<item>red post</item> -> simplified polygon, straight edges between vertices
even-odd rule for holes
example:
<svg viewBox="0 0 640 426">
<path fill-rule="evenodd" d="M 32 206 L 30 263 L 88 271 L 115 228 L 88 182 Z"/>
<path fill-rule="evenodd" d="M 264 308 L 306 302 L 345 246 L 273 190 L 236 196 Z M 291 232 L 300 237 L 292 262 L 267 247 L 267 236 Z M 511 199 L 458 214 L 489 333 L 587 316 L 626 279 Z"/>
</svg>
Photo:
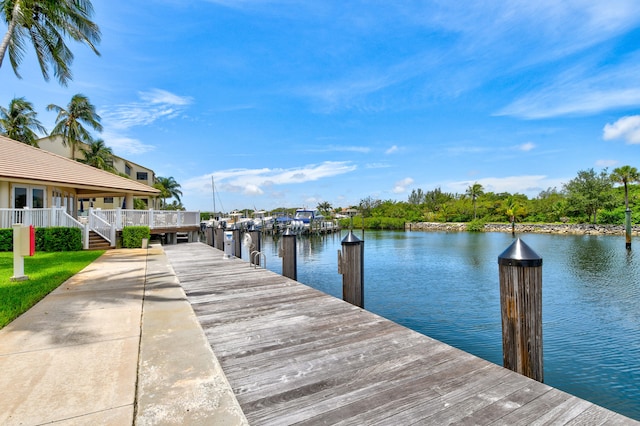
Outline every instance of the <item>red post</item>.
<svg viewBox="0 0 640 426">
<path fill-rule="evenodd" d="M 35 227 L 32 225 L 30 225 L 29 230 L 29 256 L 34 256 L 35 254 Z"/>
</svg>

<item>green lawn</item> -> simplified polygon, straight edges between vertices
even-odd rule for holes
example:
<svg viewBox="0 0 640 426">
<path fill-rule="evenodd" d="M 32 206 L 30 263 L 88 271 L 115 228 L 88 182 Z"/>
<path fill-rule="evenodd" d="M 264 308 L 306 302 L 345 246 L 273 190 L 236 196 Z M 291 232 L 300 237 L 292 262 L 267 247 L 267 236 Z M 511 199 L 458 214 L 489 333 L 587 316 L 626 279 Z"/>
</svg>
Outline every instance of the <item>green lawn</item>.
<svg viewBox="0 0 640 426">
<path fill-rule="evenodd" d="M 13 274 L 13 253 L 0 252 L 0 328 L 2 328 L 39 301 L 65 281 L 88 265 L 104 253 L 104 251 L 78 251 L 76 252 L 45 252 L 37 253 L 32 257 L 24 257 L 24 264 L 25 273 L 30 279 L 26 281 L 11 282 L 10 278 Z"/>
</svg>

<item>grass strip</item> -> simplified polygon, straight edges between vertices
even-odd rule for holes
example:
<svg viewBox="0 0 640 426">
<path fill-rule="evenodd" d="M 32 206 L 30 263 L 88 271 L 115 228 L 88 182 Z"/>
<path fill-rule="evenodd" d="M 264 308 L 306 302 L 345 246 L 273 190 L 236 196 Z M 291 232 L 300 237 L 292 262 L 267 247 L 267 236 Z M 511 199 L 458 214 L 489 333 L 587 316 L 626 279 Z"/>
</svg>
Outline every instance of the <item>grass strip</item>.
<svg viewBox="0 0 640 426">
<path fill-rule="evenodd" d="M 29 279 L 25 281 L 12 282 L 10 279 L 13 274 L 13 252 L 0 252 L 0 328 L 2 328 L 19 316 L 72 276 L 83 269 L 103 254 L 102 250 L 90 251 L 86 250 L 74 252 L 40 252 L 31 257 L 24 257 L 24 270 Z"/>
</svg>

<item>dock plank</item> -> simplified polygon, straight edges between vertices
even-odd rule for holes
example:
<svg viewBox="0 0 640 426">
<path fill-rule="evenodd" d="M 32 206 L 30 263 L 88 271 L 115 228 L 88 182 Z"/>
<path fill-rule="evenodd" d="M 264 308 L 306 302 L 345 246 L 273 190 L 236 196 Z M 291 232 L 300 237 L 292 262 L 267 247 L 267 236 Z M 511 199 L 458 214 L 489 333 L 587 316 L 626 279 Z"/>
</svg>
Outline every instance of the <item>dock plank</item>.
<svg viewBox="0 0 640 426">
<path fill-rule="evenodd" d="M 224 259 L 221 251 L 200 243 L 165 246 L 166 254 L 226 375 L 249 422 L 254 425 L 309 424 L 380 425 L 447 424 L 640 424 L 633 420 L 505 369 L 270 271 L 253 268 L 240 259 Z"/>
</svg>

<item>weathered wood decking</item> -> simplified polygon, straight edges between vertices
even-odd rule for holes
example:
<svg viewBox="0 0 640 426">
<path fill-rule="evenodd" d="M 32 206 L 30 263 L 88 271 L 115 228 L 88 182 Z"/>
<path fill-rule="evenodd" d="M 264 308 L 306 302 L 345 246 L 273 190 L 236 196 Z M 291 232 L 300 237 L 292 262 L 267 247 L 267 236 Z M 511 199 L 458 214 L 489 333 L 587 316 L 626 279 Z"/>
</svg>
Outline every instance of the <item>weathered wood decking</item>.
<svg viewBox="0 0 640 426">
<path fill-rule="evenodd" d="M 272 272 L 253 268 L 239 259 L 223 259 L 222 252 L 200 242 L 165 247 L 166 253 L 251 425 L 274 424 L 280 425 L 295 424 L 405 425 L 418 424 L 592 424 L 639 424 L 630 419 L 495 365 Z"/>
</svg>

